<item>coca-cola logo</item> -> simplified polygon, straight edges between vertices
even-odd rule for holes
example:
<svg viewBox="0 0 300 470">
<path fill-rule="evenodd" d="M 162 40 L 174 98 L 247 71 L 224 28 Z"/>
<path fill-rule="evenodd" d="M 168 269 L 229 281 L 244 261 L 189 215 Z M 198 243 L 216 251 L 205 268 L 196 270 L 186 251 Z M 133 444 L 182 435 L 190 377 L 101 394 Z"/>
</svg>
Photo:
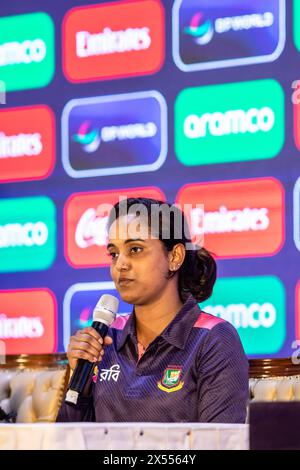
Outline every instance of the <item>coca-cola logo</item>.
<svg viewBox="0 0 300 470">
<path fill-rule="evenodd" d="M 83 213 L 78 222 L 75 233 L 75 238 L 77 246 L 81 248 L 86 248 L 93 245 L 101 246 L 105 246 L 107 243 L 107 226 L 108 216 L 102 217 L 98 216 L 95 208 L 89 208 Z"/>
<path fill-rule="evenodd" d="M 71 196 L 66 203 L 64 211 L 64 225 L 65 255 L 69 264 L 74 267 L 91 267 L 106 266 L 110 265 L 110 259 L 107 254 L 108 232 L 107 224 L 109 215 L 114 205 L 120 200 L 133 197 L 145 197 L 164 201 L 166 199 L 164 194 L 159 188 L 153 187 L 140 187 L 138 188 L 102 191 L 85 193 L 76 193 Z"/>
</svg>

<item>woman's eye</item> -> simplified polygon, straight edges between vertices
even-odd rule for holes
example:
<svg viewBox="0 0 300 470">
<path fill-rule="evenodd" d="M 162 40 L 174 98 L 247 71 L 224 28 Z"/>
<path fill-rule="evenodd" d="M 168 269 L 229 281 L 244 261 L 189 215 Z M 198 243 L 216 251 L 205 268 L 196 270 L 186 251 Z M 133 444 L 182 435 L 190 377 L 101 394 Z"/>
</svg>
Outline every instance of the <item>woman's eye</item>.
<svg viewBox="0 0 300 470">
<path fill-rule="evenodd" d="M 117 255 L 117 253 L 113 252 L 108 252 L 108 254 L 107 252 L 108 256 L 112 258 L 112 259 L 116 259 Z"/>
<path fill-rule="evenodd" d="M 137 247 L 132 247 L 131 250 L 133 253 L 138 253 L 142 251 L 143 249 L 144 248 L 140 247 L 135 246 Z"/>
</svg>

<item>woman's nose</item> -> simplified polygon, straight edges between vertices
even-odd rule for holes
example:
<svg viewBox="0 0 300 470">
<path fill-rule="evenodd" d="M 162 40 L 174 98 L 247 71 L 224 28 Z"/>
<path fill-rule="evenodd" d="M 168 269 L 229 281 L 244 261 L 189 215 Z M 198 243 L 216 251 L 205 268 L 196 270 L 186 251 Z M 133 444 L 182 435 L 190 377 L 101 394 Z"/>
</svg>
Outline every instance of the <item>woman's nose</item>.
<svg viewBox="0 0 300 470">
<path fill-rule="evenodd" d="M 118 271 L 127 270 L 129 269 L 129 263 L 127 257 L 125 255 L 119 254 L 118 259 L 117 257 L 116 267 Z"/>
</svg>

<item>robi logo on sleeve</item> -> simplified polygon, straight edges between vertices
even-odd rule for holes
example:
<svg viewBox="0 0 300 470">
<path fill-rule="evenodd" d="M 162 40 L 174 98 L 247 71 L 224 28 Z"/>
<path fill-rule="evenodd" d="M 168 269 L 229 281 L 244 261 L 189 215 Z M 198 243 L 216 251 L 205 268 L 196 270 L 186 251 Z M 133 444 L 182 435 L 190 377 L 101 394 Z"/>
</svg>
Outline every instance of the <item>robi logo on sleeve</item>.
<svg viewBox="0 0 300 470">
<path fill-rule="evenodd" d="M 177 195 L 176 200 L 187 215 L 190 225 L 192 235 L 194 239 L 201 233 L 203 233 L 205 247 L 220 258 L 248 257 L 274 255 L 282 248 L 284 241 L 284 190 L 280 182 L 273 178 L 254 179 L 201 184 L 189 184 L 184 186 Z M 200 207 L 201 203 L 205 209 Z"/>
<path fill-rule="evenodd" d="M 107 253 L 107 227 L 108 217 L 113 205 L 121 199 L 133 197 L 144 197 L 162 200 L 166 200 L 163 193 L 159 188 L 151 187 L 125 189 L 73 194 L 66 203 L 64 211 L 65 253 L 66 258 L 69 264 L 74 267 L 94 267 L 110 265 L 110 259 Z"/>
<path fill-rule="evenodd" d="M 63 22 L 63 67 L 65 75 L 70 81 L 75 82 L 107 79 L 121 77 L 150 74 L 157 72 L 163 64 L 165 51 L 164 10 L 160 0 L 129 0 L 90 6 L 76 7 L 67 12 Z"/>
</svg>

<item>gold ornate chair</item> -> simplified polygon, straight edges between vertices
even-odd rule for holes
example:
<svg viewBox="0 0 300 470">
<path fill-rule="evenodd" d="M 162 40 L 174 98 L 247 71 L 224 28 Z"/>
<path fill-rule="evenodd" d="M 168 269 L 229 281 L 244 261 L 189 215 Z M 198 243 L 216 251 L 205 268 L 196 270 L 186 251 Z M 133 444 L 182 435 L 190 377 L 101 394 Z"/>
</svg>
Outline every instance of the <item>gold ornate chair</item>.
<svg viewBox="0 0 300 470">
<path fill-rule="evenodd" d="M 30 355 L 8 356 L 6 364 L 0 364 L 0 406 L 6 414 L 13 413 L 16 417 L 16 422 L 22 423 L 47 422 L 54 422 L 68 383 L 70 374 L 66 354 L 54 354 L 52 355 Z M 249 359 L 249 387 L 250 401 L 287 401 L 300 400 L 300 365 L 293 364 L 290 358 L 283 359 Z"/>
<path fill-rule="evenodd" d="M 294 364 L 290 358 L 278 359 L 253 359 L 249 360 L 250 371 L 249 378 L 250 400 L 253 401 L 296 401 L 300 400 L 300 364 Z"/>
<path fill-rule="evenodd" d="M 30 423 L 39 422 L 51 422 L 55 421 L 58 410 L 69 379 L 69 371 L 67 359 L 65 354 L 47 355 L 26 355 L 6 356 L 6 364 L 0 364 L 0 406 L 5 413 L 10 414 L 14 414 L 16 418 L 16 422 Z"/>
</svg>

